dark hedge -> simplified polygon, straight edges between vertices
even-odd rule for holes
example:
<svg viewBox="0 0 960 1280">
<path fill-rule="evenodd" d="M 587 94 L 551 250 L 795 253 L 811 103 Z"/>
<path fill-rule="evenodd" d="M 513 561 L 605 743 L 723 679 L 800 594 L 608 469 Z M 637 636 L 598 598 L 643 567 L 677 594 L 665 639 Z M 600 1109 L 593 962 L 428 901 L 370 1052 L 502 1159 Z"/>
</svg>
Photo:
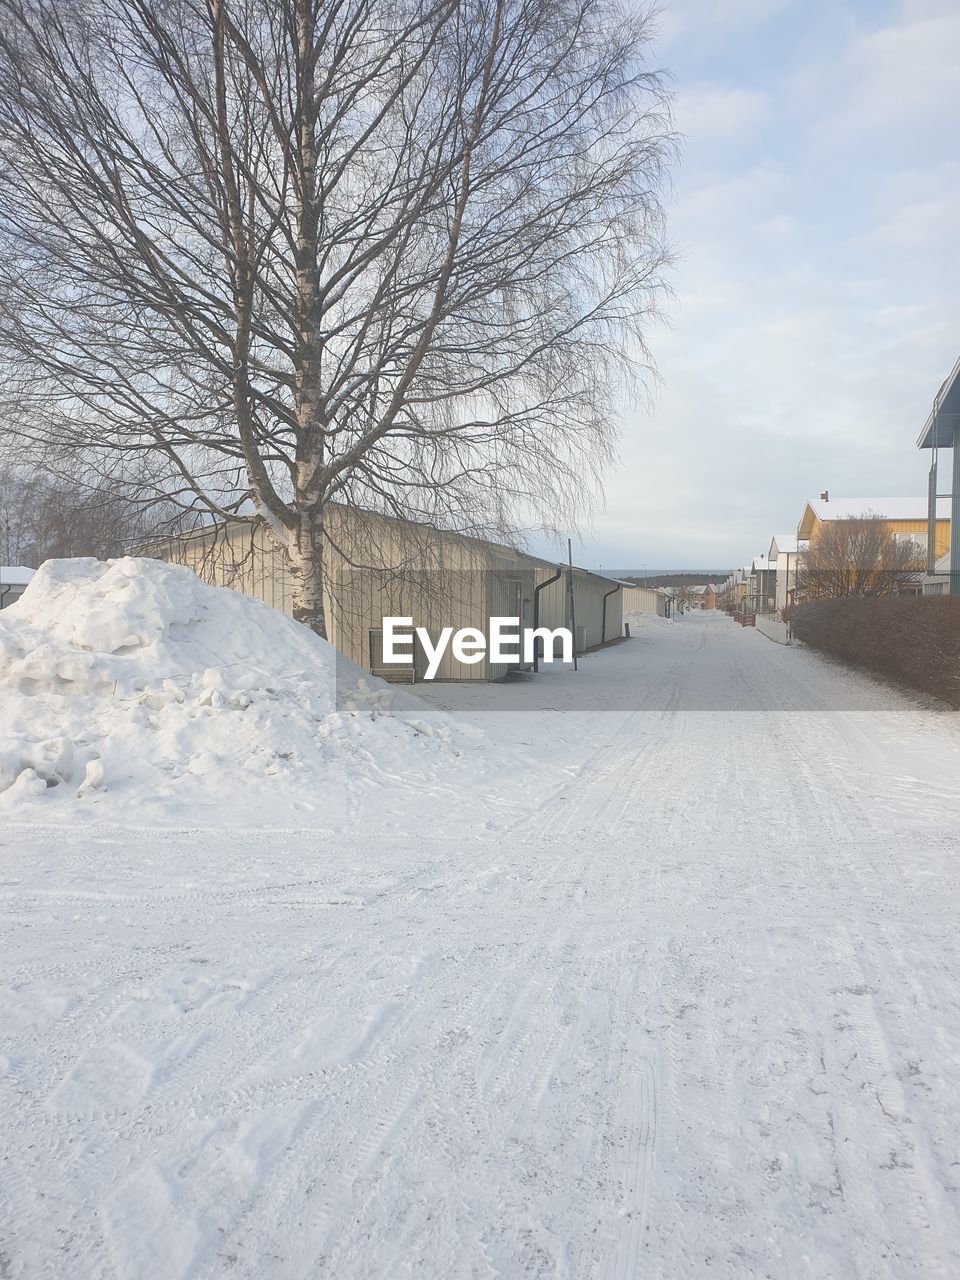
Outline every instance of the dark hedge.
<svg viewBox="0 0 960 1280">
<path fill-rule="evenodd" d="M 790 612 L 794 635 L 809 646 L 844 659 L 873 672 L 931 694 L 960 708 L 960 597 L 899 597 L 883 598 L 845 598 L 801 604 Z"/>
</svg>

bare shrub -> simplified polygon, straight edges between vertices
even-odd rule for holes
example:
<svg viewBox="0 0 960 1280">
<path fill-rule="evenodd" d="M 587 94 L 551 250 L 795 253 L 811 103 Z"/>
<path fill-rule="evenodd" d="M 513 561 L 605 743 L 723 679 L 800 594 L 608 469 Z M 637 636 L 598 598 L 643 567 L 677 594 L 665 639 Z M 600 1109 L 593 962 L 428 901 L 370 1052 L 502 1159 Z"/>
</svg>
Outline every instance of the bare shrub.
<svg viewBox="0 0 960 1280">
<path fill-rule="evenodd" d="M 797 577 L 797 592 L 799 600 L 817 600 L 850 597 L 884 597 L 898 594 L 915 582 L 924 568 L 924 553 L 919 544 L 908 538 L 899 539 L 883 516 L 867 511 L 854 519 L 830 521 L 822 524 L 817 541 L 811 544 L 801 561 Z"/>
<path fill-rule="evenodd" d="M 949 597 L 852 597 L 808 602 L 794 607 L 789 614 L 795 636 L 811 647 L 833 655 L 878 674 L 936 696 L 960 708 L 960 599 Z"/>
</svg>

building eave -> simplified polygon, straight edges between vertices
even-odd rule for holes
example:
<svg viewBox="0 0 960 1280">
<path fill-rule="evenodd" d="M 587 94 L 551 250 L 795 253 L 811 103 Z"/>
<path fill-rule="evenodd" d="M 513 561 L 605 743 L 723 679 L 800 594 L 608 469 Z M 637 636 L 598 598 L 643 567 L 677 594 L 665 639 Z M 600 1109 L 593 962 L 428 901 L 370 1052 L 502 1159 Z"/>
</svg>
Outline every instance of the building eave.
<svg viewBox="0 0 960 1280">
<path fill-rule="evenodd" d="M 798 542 L 809 541 L 813 531 L 819 519 L 809 500 L 805 505 L 802 517 L 798 525 L 797 538 Z"/>
<path fill-rule="evenodd" d="M 917 441 L 917 448 L 950 448 L 953 444 L 954 430 L 960 419 L 960 359 L 958 359 L 952 370 L 938 392 L 933 406 Z"/>
</svg>

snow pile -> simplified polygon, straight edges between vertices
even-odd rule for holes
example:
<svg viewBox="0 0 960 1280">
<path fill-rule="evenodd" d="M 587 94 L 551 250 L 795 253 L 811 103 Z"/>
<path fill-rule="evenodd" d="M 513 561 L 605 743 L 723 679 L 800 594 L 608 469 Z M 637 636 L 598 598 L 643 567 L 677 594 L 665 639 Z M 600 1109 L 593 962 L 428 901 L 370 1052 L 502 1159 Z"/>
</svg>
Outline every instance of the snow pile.
<svg viewBox="0 0 960 1280">
<path fill-rule="evenodd" d="M 652 629 L 664 626 L 671 626 L 675 624 L 673 618 L 665 618 L 655 614 L 631 611 L 623 614 L 623 621 L 629 625 L 632 633 L 645 629 Z"/>
<path fill-rule="evenodd" d="M 462 763 L 479 736 L 413 696 L 364 673 L 299 624 L 258 601 L 203 584 L 189 569 L 144 559 L 126 558 L 104 563 L 89 559 L 49 561 L 39 570 L 19 602 L 0 614 L 0 809 L 25 817 L 53 816 L 59 808 L 91 807 L 121 819 L 194 816 L 197 807 L 215 807 L 223 821 L 272 821 L 288 802 L 327 819 L 345 806 L 364 783 L 423 786 Z"/>
</svg>

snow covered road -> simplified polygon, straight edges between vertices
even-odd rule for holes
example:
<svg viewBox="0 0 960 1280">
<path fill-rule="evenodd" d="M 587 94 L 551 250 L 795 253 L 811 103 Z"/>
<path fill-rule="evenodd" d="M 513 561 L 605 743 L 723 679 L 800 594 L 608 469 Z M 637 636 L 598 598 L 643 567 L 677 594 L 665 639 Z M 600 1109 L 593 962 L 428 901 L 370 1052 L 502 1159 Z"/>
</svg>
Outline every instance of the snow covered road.
<svg viewBox="0 0 960 1280">
<path fill-rule="evenodd" d="M 7 826 L 0 841 L 0 1276 L 182 1278 L 409 1277 L 955 1276 L 960 1274 L 960 719 L 714 616 L 692 617 L 586 659 L 579 675 L 557 670 L 517 687 L 435 687 L 426 696 L 542 758 L 543 769 L 425 810 L 420 829 L 391 831 L 387 813 L 329 831 L 160 832 Z"/>
</svg>

